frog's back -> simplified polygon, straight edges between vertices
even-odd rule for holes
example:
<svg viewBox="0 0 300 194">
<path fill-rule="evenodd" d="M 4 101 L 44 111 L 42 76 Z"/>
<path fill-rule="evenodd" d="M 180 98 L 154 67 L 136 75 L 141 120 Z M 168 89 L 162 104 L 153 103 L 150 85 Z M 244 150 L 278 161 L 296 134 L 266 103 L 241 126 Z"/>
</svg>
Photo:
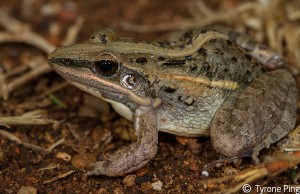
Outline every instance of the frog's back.
<svg viewBox="0 0 300 194">
<path fill-rule="evenodd" d="M 191 78 L 201 78 L 204 80 L 217 81 L 221 82 L 222 80 L 240 83 L 248 83 L 260 75 L 265 71 L 262 65 L 244 49 L 240 47 L 226 36 L 213 38 L 213 36 L 209 39 L 203 41 L 199 41 L 204 34 L 208 34 L 213 32 L 199 31 L 188 31 L 180 37 L 177 41 L 167 42 L 162 42 L 152 45 L 152 43 L 147 44 L 143 43 L 143 48 L 147 48 L 147 53 L 143 53 L 143 49 L 136 49 L 136 53 L 130 53 L 125 57 L 129 59 L 130 68 L 138 71 L 143 74 L 156 76 L 158 80 L 169 82 L 168 77 L 176 79 L 176 76 L 183 76 Z"/>
<path fill-rule="evenodd" d="M 174 58 L 168 59 L 162 64 L 156 64 L 158 80 L 156 82 L 158 90 L 158 97 L 163 101 L 162 106 L 159 110 L 159 130 L 184 136 L 196 136 L 207 135 L 210 122 L 215 112 L 219 107 L 230 92 L 242 85 L 248 84 L 254 79 L 264 73 L 264 69 L 261 64 L 239 47 L 228 40 L 222 39 L 212 39 L 203 44 L 196 52 L 183 58 Z"/>
<path fill-rule="evenodd" d="M 260 75 L 265 71 L 262 65 L 255 59 L 248 54 L 242 49 L 230 41 L 222 39 L 212 39 L 207 42 L 200 47 L 197 51 L 189 55 L 182 57 L 172 57 L 168 58 L 157 56 L 158 60 L 159 59 L 155 65 L 155 69 L 164 74 L 170 73 L 175 74 L 185 75 L 189 77 L 200 77 L 211 80 L 216 81 L 224 80 L 238 82 L 249 82 L 255 78 Z M 179 43 L 178 48 L 183 47 Z"/>
</svg>

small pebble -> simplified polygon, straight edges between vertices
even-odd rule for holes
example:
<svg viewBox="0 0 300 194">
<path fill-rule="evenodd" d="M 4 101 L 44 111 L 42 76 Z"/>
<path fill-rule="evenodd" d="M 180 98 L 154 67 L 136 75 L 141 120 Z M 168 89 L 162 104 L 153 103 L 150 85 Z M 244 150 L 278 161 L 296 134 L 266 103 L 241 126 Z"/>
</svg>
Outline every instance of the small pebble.
<svg viewBox="0 0 300 194">
<path fill-rule="evenodd" d="M 187 145 L 188 143 L 188 138 L 180 136 L 175 136 L 176 139 L 178 143 L 180 143 L 182 145 Z"/>
<path fill-rule="evenodd" d="M 208 171 L 204 170 L 201 172 L 202 176 L 209 177 L 209 175 Z"/>
<path fill-rule="evenodd" d="M 130 187 L 131 186 L 135 185 L 136 175 L 135 174 L 131 174 L 129 175 L 128 175 L 124 178 L 122 182 L 123 182 L 123 184 Z"/>
<path fill-rule="evenodd" d="M 140 176 L 144 176 L 149 170 L 146 165 L 145 167 L 141 168 L 136 171 L 136 175 L 142 177 Z"/>
<path fill-rule="evenodd" d="M 96 160 L 97 160 L 95 156 L 86 154 L 85 154 L 84 158 L 81 154 L 76 154 L 78 155 L 74 155 L 72 158 L 71 164 L 76 168 L 81 169 L 85 168 L 88 165 L 92 163 L 96 162 Z"/>
<path fill-rule="evenodd" d="M 108 189 L 102 188 L 99 190 L 98 190 L 97 194 L 108 194 L 110 193 L 106 190 Z"/>
<path fill-rule="evenodd" d="M 124 192 L 121 187 L 116 187 L 114 190 L 114 194 L 124 194 Z"/>
<path fill-rule="evenodd" d="M 0 148 L 0 163 L 4 163 L 5 156 L 3 151 L 1 147 Z"/>
<path fill-rule="evenodd" d="M 72 157 L 70 157 L 72 156 L 68 154 L 63 152 L 59 152 L 56 154 L 56 158 L 58 158 L 68 162 L 69 161 L 70 161 Z"/>
<path fill-rule="evenodd" d="M 151 184 L 153 189 L 153 190 L 158 191 L 160 191 L 162 189 L 163 183 L 160 181 L 156 181 L 158 182 L 155 182 Z"/>
<path fill-rule="evenodd" d="M 147 191 L 151 191 L 152 187 L 153 188 L 150 182 L 145 182 L 141 184 L 141 187 L 144 192 Z"/>
</svg>

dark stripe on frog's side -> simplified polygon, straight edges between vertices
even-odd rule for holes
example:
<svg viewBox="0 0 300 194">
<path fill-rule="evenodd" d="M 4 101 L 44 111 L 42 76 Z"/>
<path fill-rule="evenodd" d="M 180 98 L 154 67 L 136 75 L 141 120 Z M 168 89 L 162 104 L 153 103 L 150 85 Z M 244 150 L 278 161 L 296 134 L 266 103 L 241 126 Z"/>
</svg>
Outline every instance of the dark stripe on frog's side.
<svg viewBox="0 0 300 194">
<path fill-rule="evenodd" d="M 157 43 L 160 47 L 162 47 L 162 48 L 167 48 L 170 47 L 170 46 L 172 43 L 171 42 L 157 42 Z M 174 43 L 173 44 L 174 44 Z"/>
<path fill-rule="evenodd" d="M 165 86 L 161 88 L 164 92 L 169 93 L 174 93 L 178 90 L 169 86 Z"/>
<path fill-rule="evenodd" d="M 164 61 L 166 59 L 164 57 L 160 56 L 158 58 L 159 61 Z"/>
<path fill-rule="evenodd" d="M 194 59 L 190 54 L 189 56 L 185 56 L 185 59 L 189 61 L 193 60 Z"/>
<path fill-rule="evenodd" d="M 205 48 L 201 47 L 198 51 L 198 54 L 201 56 L 206 57 L 207 55 L 207 50 Z"/>
<path fill-rule="evenodd" d="M 94 63 L 92 61 L 84 60 L 79 60 L 67 58 L 53 58 L 55 59 L 50 59 L 49 62 L 54 64 L 58 64 L 62 66 L 75 67 L 82 67 L 87 68 L 92 67 L 90 66 Z"/>
<path fill-rule="evenodd" d="M 170 60 L 168 61 L 163 63 L 162 65 L 172 67 L 176 67 L 184 65 L 186 62 L 185 60 Z"/>
<path fill-rule="evenodd" d="M 146 65 L 148 61 L 147 60 L 145 57 L 141 57 L 136 59 L 136 63 L 143 65 Z"/>
</svg>

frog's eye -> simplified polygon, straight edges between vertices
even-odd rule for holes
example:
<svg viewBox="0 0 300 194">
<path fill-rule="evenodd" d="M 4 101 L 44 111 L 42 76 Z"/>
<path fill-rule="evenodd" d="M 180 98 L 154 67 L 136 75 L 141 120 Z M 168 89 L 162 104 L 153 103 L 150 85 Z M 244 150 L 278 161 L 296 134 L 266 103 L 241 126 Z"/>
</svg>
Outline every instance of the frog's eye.
<svg viewBox="0 0 300 194">
<path fill-rule="evenodd" d="M 115 74 L 117 72 L 118 68 L 118 63 L 116 61 L 108 60 L 100 60 L 95 62 L 92 69 L 94 73 L 96 73 L 102 76 L 111 76 Z"/>
<path fill-rule="evenodd" d="M 142 83 L 142 81 L 140 77 L 136 75 L 132 74 L 128 74 L 124 75 L 121 79 L 121 85 L 131 90 L 137 90 L 141 87 Z"/>
</svg>

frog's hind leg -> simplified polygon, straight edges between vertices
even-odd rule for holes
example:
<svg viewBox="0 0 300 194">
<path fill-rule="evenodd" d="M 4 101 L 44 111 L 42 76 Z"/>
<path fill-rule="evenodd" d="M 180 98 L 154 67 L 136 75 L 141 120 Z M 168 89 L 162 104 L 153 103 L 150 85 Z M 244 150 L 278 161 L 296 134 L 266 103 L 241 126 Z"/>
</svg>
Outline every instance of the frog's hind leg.
<svg viewBox="0 0 300 194">
<path fill-rule="evenodd" d="M 296 105 L 297 91 L 295 81 L 290 73 L 286 70 L 276 70 L 262 75 L 247 86 L 242 86 L 236 90 L 229 96 L 226 99 L 220 108 L 216 112 L 211 124 L 211 139 L 213 147 L 222 154 L 228 157 L 237 157 L 251 156 L 257 163 L 258 161 L 257 156 L 260 150 L 279 140 L 289 132 L 294 126 L 296 118 Z"/>
<path fill-rule="evenodd" d="M 276 53 L 271 49 L 265 45 L 255 42 L 250 36 L 240 33 L 237 32 L 223 26 L 212 26 L 207 28 L 207 29 L 225 34 L 231 42 L 235 43 L 247 53 L 263 64 L 265 66 L 270 69 L 275 69 L 284 65 L 284 62 L 282 56 Z"/>
<path fill-rule="evenodd" d="M 275 142 L 281 139 L 291 130 L 292 130 L 295 124 L 296 119 L 296 111 L 297 91 L 295 86 L 291 92 L 293 94 L 289 97 L 282 117 L 280 121 L 276 127 L 272 130 L 277 133 L 275 133 L 268 135 L 263 141 L 263 143 L 257 144 L 254 149 L 252 155 L 253 160 L 257 163 L 259 162 L 258 157 L 259 153 L 262 149 L 267 148 L 269 147 L 271 143 Z"/>
</svg>

